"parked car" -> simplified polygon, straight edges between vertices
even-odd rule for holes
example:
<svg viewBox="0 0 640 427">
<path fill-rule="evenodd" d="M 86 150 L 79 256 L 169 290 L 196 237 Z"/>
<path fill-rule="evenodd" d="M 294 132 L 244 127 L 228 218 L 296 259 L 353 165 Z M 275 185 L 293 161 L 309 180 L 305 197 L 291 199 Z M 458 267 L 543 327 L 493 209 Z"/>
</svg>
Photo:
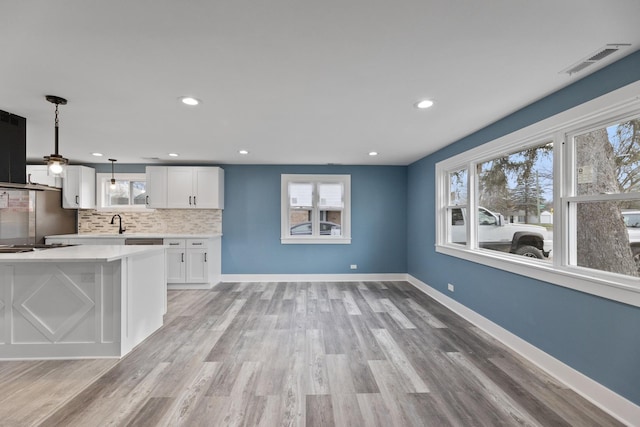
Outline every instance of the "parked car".
<svg viewBox="0 0 640 427">
<path fill-rule="evenodd" d="M 290 235 L 312 235 L 312 226 L 311 222 L 304 222 L 299 224 L 295 225 L 290 228 Z M 326 221 L 320 221 L 320 235 L 332 235 L 332 230 L 336 230 L 340 233 L 341 228 L 340 224 L 335 223 Z"/>
<path fill-rule="evenodd" d="M 622 213 L 625 225 L 626 225 L 629 238 L 630 245 L 632 250 L 633 256 L 639 271 L 640 271 L 640 210 L 630 210 L 628 211 L 623 211 Z"/>
<path fill-rule="evenodd" d="M 538 225 L 505 223 L 504 217 L 500 214 L 496 214 L 483 207 L 478 208 L 478 239 L 480 247 L 495 250 L 541 259 L 548 258 L 552 248 L 552 241 L 545 238 L 547 232 L 545 228 Z M 465 223 L 467 219 L 466 208 L 453 208 L 452 212 L 451 225 L 451 238 L 453 243 L 466 243 L 466 230 Z"/>
</svg>

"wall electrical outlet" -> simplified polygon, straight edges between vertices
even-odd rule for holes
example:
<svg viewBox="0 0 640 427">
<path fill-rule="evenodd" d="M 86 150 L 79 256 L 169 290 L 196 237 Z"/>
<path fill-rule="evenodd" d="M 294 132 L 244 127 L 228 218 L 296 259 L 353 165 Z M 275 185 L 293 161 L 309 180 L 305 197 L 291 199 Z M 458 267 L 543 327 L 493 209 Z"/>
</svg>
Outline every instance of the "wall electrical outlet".
<svg viewBox="0 0 640 427">
<path fill-rule="evenodd" d="M 450 283 L 449 282 L 447 286 L 448 290 L 448 291 L 453 292 L 454 292 L 454 285 Z"/>
<path fill-rule="evenodd" d="M 358 264 L 351 264 L 350 267 L 351 270 L 356 270 L 358 268 L 357 265 Z"/>
</svg>

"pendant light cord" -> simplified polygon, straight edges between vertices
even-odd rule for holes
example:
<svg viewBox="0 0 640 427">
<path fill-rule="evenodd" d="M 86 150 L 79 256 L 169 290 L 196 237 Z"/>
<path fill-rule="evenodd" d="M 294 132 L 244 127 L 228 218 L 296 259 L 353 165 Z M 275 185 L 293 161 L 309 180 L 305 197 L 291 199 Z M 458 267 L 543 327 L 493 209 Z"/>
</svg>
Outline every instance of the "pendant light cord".
<svg viewBox="0 0 640 427">
<path fill-rule="evenodd" d="M 56 103 L 55 112 L 55 151 L 54 151 L 56 155 L 58 155 L 59 145 L 59 118 L 58 103 Z"/>
</svg>

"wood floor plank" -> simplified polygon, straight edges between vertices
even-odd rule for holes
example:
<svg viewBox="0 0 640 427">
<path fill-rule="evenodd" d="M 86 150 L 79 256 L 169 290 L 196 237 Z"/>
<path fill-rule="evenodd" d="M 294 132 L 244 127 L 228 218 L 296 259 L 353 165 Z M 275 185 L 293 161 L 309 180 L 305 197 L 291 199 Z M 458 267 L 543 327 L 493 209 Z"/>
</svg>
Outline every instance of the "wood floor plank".
<svg viewBox="0 0 640 427">
<path fill-rule="evenodd" d="M 105 425 L 113 426 L 126 425 L 131 419 L 135 417 L 139 410 L 146 402 L 150 397 L 153 390 L 160 380 L 162 375 L 170 367 L 170 363 L 160 363 L 151 371 L 129 395 L 122 399 L 115 412 L 111 413 L 105 423 Z"/>
<path fill-rule="evenodd" d="M 168 292 L 168 308 L 164 326 L 121 360 L 96 360 L 0 362 L 0 424 L 12 426 L 69 426 L 120 425 L 143 426 L 294 426 L 317 425 L 356 426 L 513 426 L 530 425 L 608 427 L 622 424 L 518 356 L 491 337 L 406 282 L 259 282 L 221 283 L 209 291 L 181 290 Z"/>
<path fill-rule="evenodd" d="M 255 383 L 259 374 L 260 362 L 244 362 L 242 365 L 229 397 L 227 401 L 227 405 L 221 409 L 215 425 L 240 426 L 244 424 L 244 417 L 249 411 L 249 405 L 253 402 Z"/>
<path fill-rule="evenodd" d="M 504 414 L 507 418 L 520 425 L 533 426 L 542 426 L 539 422 L 518 404 L 507 394 L 470 362 L 460 353 L 448 353 L 447 356 L 455 363 L 467 374 L 470 381 L 479 384 L 487 396 L 488 396 L 495 402 L 495 406 L 498 411 Z"/>
<path fill-rule="evenodd" d="M 233 321 L 246 302 L 246 300 L 242 299 L 237 299 L 232 304 L 218 320 L 211 330 L 220 331 L 225 331 Z"/>
<path fill-rule="evenodd" d="M 354 393 L 350 393 L 348 394 L 331 394 L 334 421 L 336 426 L 340 427 L 359 426 L 366 426 L 365 422 L 362 416 L 356 394 Z"/>
<path fill-rule="evenodd" d="M 385 399 L 381 393 L 363 393 L 356 395 L 361 413 L 364 420 L 364 426 L 371 427 L 386 427 L 394 425 L 390 413 L 387 409 Z"/>
<path fill-rule="evenodd" d="M 443 323 L 435 316 L 426 309 L 419 305 L 416 301 L 411 298 L 408 298 L 407 301 L 408 306 L 421 318 L 430 326 L 433 328 L 446 328 L 447 326 Z"/>
<path fill-rule="evenodd" d="M 373 312 L 380 313 L 387 311 L 380 302 L 380 299 L 365 286 L 365 289 L 359 289 L 359 293 L 364 299 L 367 303 Z"/>
<path fill-rule="evenodd" d="M 371 331 L 386 355 L 389 361 L 395 369 L 401 378 L 400 382 L 407 388 L 407 392 L 412 393 L 428 393 L 429 389 L 415 369 L 402 350 L 393 339 L 387 330 L 383 329 L 375 329 Z"/>
<path fill-rule="evenodd" d="M 329 383 L 324 347 L 324 342 L 322 336 L 322 330 L 306 330 L 305 349 L 305 354 L 306 358 L 305 362 L 307 367 L 306 380 L 306 395 L 322 395 L 329 394 Z"/>
<path fill-rule="evenodd" d="M 349 364 L 349 357 L 345 354 L 327 354 L 325 358 L 327 366 L 327 372 L 331 394 L 333 395 L 356 394 L 356 389 L 353 380 L 354 375 L 351 371 Z"/>
<path fill-rule="evenodd" d="M 193 381 L 175 398 L 170 409 L 167 410 L 167 414 L 159 425 L 167 426 L 186 425 L 187 421 L 192 414 L 200 399 L 205 398 L 205 392 L 208 388 L 221 364 L 220 362 L 204 362 Z"/>
<path fill-rule="evenodd" d="M 344 295 L 343 300 L 346 310 L 349 315 L 363 315 L 355 300 L 352 291 L 343 291 Z"/>
<path fill-rule="evenodd" d="M 329 395 L 306 395 L 306 416 L 305 425 L 308 427 L 330 427 L 335 426 L 333 415 L 333 408 L 331 398 Z"/>
<path fill-rule="evenodd" d="M 161 422 L 167 410 L 171 406 L 173 399 L 171 398 L 151 398 L 146 402 L 139 411 L 126 425 L 128 427 L 155 427 Z"/>
<path fill-rule="evenodd" d="M 411 424 L 411 420 L 407 419 L 407 415 L 403 410 L 401 404 L 401 400 L 405 394 L 405 390 L 402 384 L 404 378 L 399 377 L 396 371 L 390 362 L 379 360 L 373 360 L 368 362 L 370 367 L 384 401 L 384 407 L 389 412 L 389 416 L 391 420 L 391 425 L 398 426 L 406 426 Z"/>
<path fill-rule="evenodd" d="M 398 324 L 401 328 L 408 329 L 416 329 L 416 326 L 387 298 L 380 299 L 380 304 L 384 307 L 386 311 Z"/>
</svg>

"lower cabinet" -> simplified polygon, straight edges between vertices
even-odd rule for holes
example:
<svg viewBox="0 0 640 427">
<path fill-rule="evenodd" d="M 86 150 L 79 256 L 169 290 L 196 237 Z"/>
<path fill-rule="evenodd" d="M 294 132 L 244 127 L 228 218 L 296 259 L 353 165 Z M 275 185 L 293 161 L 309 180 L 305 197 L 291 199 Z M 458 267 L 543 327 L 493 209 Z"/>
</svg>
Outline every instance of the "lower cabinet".
<svg viewBox="0 0 640 427">
<path fill-rule="evenodd" d="M 163 242 L 166 247 L 166 278 L 169 289 L 208 289 L 221 281 L 221 237 L 212 238 L 164 238 Z M 46 242 L 50 244 L 104 244 L 123 245 L 125 239 L 117 237 L 65 238 L 47 237 Z"/>
<path fill-rule="evenodd" d="M 202 284 L 208 287 L 210 282 L 217 283 L 220 278 L 220 264 L 214 261 L 220 258 L 220 254 L 219 239 L 164 239 L 164 244 L 169 247 L 166 249 L 167 281 L 169 288 L 193 288 L 195 284 Z"/>
</svg>

